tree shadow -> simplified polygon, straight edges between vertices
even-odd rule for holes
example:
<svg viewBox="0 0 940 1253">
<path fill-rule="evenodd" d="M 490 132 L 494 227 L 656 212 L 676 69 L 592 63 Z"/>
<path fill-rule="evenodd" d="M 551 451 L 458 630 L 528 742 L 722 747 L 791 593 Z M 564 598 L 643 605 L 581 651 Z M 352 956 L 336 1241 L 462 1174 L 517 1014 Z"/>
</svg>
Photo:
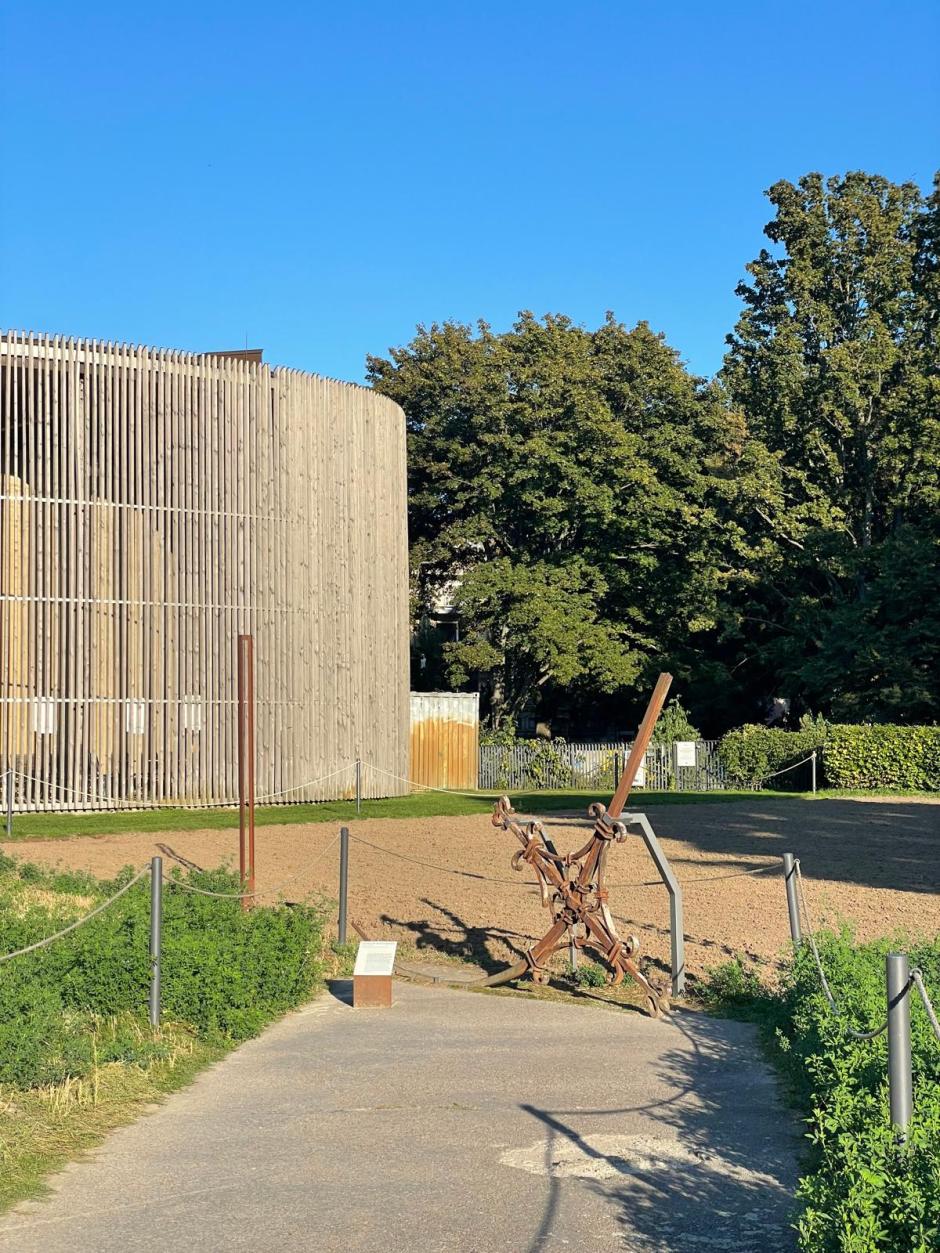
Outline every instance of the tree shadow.
<svg viewBox="0 0 940 1253">
<path fill-rule="evenodd" d="M 802 859 L 805 873 L 815 878 L 862 886 L 933 894 L 940 888 L 936 852 L 940 837 L 940 803 L 886 800 L 781 798 L 698 805 L 656 805 L 647 812 L 658 837 L 683 841 L 702 853 L 728 856 L 727 871 L 754 869 L 771 857 L 790 851 Z M 695 858 L 673 857 L 669 859 L 679 880 L 702 870 Z M 556 817 L 546 820 L 546 825 L 577 825 Z M 637 795 L 631 808 L 642 812 L 642 797 Z"/>
<path fill-rule="evenodd" d="M 565 1202 L 575 1188 L 587 1189 L 614 1212 L 624 1246 L 640 1253 L 719 1253 L 784 1253 L 795 1248 L 793 1221 L 799 1138 L 799 1124 L 782 1110 L 772 1072 L 755 1057 L 755 1032 L 745 1024 L 723 1022 L 687 1012 L 670 1023 L 682 1040 L 664 1052 L 652 1069 L 673 1093 L 668 1098 L 643 1105 L 590 1109 L 550 1109 L 527 1103 L 519 1106 L 545 1129 L 544 1169 L 548 1182 L 541 1220 L 528 1247 L 530 1253 L 542 1250 L 565 1225 Z"/>
<path fill-rule="evenodd" d="M 386 913 L 379 915 L 384 924 L 412 934 L 416 949 L 432 950 L 445 956 L 471 962 L 490 974 L 495 972 L 507 964 L 506 959 L 495 955 L 487 943 L 495 938 L 514 958 L 520 958 L 535 938 L 505 928 L 471 926 L 449 907 L 422 896 L 419 901 L 435 911 L 448 921 L 444 924 L 425 920 L 400 919 Z"/>
</svg>

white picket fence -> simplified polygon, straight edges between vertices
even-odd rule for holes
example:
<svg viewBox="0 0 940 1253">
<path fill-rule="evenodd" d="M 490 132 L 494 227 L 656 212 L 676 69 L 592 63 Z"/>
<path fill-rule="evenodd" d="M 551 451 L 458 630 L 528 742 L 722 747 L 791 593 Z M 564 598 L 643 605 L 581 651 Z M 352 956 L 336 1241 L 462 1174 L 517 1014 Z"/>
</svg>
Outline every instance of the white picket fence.
<svg viewBox="0 0 940 1253">
<path fill-rule="evenodd" d="M 614 743 L 568 742 L 556 740 L 538 744 L 518 743 L 510 746 L 484 745 L 480 747 L 478 787 L 487 790 L 510 789 L 544 790 L 574 788 L 613 790 L 631 748 L 630 742 Z M 676 766 L 676 756 L 670 745 L 653 745 L 647 750 L 645 761 L 633 786 L 656 790 L 704 791 L 738 787 L 729 780 L 718 758 L 718 740 L 695 742 L 695 765 Z"/>
</svg>

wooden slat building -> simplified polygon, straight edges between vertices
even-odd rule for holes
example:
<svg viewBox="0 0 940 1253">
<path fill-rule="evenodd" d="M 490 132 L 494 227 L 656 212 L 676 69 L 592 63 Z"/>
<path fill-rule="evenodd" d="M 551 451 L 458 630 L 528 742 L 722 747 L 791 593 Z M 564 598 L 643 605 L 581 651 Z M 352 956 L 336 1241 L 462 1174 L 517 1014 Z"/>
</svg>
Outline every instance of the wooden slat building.
<svg viewBox="0 0 940 1253">
<path fill-rule="evenodd" d="M 362 772 L 367 796 L 395 794 L 404 788 L 393 776 L 407 776 L 409 724 L 405 418 L 395 403 L 364 388 L 262 363 L 256 354 L 195 354 L 15 333 L 0 334 L 0 774 L 14 769 L 16 808 L 90 808 L 236 800 L 236 636 L 243 631 L 255 636 L 257 794 L 285 801 L 324 799 L 351 793 L 357 756 L 379 768 Z"/>
</svg>

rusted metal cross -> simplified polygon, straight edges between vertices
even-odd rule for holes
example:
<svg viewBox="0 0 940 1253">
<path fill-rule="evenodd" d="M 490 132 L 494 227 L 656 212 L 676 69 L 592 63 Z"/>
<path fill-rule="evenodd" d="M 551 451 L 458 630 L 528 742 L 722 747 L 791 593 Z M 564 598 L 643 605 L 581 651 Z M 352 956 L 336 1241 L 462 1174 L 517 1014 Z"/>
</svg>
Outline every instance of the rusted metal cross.
<svg viewBox="0 0 940 1253">
<path fill-rule="evenodd" d="M 670 675 L 662 674 L 659 678 L 622 775 L 608 807 L 596 801 L 587 810 L 595 825 L 588 843 L 573 853 L 559 854 L 539 821 L 519 822 L 507 796 L 500 797 L 494 808 L 493 824 L 514 833 L 521 845 L 510 863 L 516 871 L 528 864 L 536 874 L 543 907 L 550 909 L 554 920 L 550 928 L 525 954 L 520 962 L 486 981 L 492 985 L 530 974 L 536 984 L 549 982 L 548 963 L 555 952 L 570 945 L 594 949 L 608 965 L 610 983 L 618 985 L 628 973 L 646 993 L 647 1010 L 654 1018 L 669 1012 L 670 1004 L 666 991 L 644 977 L 635 959 L 640 943 L 635 935 L 619 936 L 610 913 L 604 877 L 610 846 L 626 839 L 627 828 L 619 819 L 633 782 L 645 754 L 672 680 Z"/>
</svg>

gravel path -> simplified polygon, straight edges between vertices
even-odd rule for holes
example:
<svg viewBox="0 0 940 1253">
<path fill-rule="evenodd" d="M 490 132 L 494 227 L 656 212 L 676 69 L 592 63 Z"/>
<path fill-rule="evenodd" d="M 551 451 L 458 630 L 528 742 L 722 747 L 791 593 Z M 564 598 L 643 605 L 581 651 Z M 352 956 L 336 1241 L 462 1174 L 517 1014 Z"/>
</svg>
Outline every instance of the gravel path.
<svg viewBox="0 0 940 1253">
<path fill-rule="evenodd" d="M 901 800 L 756 800 L 752 802 L 653 807 L 648 814 L 680 881 L 684 881 L 688 970 L 695 973 L 736 951 L 773 961 L 789 939 L 782 882 L 776 872 L 710 883 L 690 883 L 690 879 L 776 864 L 782 851 L 793 851 L 801 858 L 811 906 L 819 920 L 843 917 L 853 922 L 861 939 L 898 929 L 927 934 L 940 931 L 940 903 L 937 850 L 940 845 L 940 804 Z M 351 845 L 350 914 L 374 938 L 404 938 L 429 951 L 473 960 L 490 970 L 502 964 L 544 931 L 547 917 L 524 873 L 515 876 L 508 865 L 516 844 L 511 836 L 492 827 L 486 815 L 436 819 L 374 819 L 350 825 L 353 835 L 409 858 L 502 880 L 496 883 L 454 875 L 383 853 L 355 841 Z M 4 850 L 21 859 L 88 869 L 98 875 L 111 875 L 123 865 L 143 866 L 163 841 L 203 867 L 237 861 L 237 833 L 229 830 L 114 835 L 4 844 Z M 285 895 L 296 900 L 309 891 L 336 894 L 338 850 L 334 842 L 336 827 L 331 824 L 264 826 L 257 831 L 258 887 L 265 890 L 300 872 Z M 641 950 L 665 966 L 668 959 L 668 909 L 664 888 L 621 888 L 611 890 L 611 910 L 641 938 Z M 611 884 L 647 880 L 654 874 L 639 836 L 613 848 L 609 863 Z M 581 820 L 552 816 L 545 825 L 561 850 L 573 848 L 585 838 Z"/>
<path fill-rule="evenodd" d="M 800 1130 L 785 1110 L 750 1026 L 679 1011 L 671 1022 L 654 1022 L 636 1013 L 396 984 L 391 1011 L 354 1011 L 334 996 L 322 997 L 247 1044 L 148 1116 L 112 1134 L 91 1160 L 73 1164 L 53 1180 L 50 1200 L 22 1205 L 0 1221 L 0 1250 L 18 1253 L 163 1253 L 167 1250 L 348 1253 L 572 1253 L 582 1250 L 666 1253 L 785 1253 L 794 1247 L 790 1221 Z"/>
</svg>

